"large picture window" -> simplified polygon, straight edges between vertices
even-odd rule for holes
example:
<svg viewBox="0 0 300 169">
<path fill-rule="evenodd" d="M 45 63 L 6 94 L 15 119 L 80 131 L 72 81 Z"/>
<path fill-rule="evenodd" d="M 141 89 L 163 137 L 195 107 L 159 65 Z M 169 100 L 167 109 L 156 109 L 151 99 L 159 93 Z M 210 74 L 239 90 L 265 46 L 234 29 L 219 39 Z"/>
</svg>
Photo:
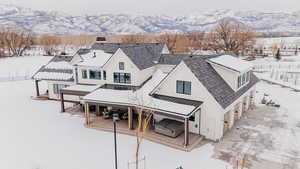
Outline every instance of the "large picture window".
<svg viewBox="0 0 300 169">
<path fill-rule="evenodd" d="M 129 73 L 114 73 L 114 83 L 119 83 L 130 84 L 131 82 L 131 74 Z"/>
<path fill-rule="evenodd" d="M 185 81 L 179 81 L 179 79 L 176 83 L 176 92 L 180 94 L 184 94 L 191 95 L 191 82 Z"/>
<path fill-rule="evenodd" d="M 90 75 L 90 79 L 94 79 L 101 80 L 101 71 L 98 71 L 90 70 L 90 74 L 88 75 Z"/>
</svg>

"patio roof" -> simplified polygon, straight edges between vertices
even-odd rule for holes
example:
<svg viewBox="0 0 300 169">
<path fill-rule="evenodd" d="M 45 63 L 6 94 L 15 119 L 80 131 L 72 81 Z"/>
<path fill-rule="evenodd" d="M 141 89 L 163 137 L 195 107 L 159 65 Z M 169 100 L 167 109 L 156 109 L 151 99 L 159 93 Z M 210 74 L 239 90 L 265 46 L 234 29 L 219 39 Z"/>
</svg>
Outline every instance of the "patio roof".
<svg viewBox="0 0 300 169">
<path fill-rule="evenodd" d="M 65 94 L 75 95 L 84 96 L 94 91 L 99 88 L 100 88 L 101 85 L 84 85 L 76 84 L 78 85 L 73 85 L 63 89 L 61 89 L 61 92 Z"/>
</svg>

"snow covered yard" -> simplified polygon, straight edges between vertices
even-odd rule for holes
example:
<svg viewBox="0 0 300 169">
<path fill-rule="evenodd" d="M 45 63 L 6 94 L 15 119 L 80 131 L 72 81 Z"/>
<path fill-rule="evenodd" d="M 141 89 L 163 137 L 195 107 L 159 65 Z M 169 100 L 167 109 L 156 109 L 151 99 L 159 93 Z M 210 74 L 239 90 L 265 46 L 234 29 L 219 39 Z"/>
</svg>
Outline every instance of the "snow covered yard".
<svg viewBox="0 0 300 169">
<path fill-rule="evenodd" d="M 249 154 L 252 159 L 252 168 L 259 169 L 268 169 L 283 168 L 296 169 L 300 168 L 300 108 L 299 103 L 300 97 L 300 93 L 292 91 L 292 90 L 275 85 L 272 85 L 262 82 L 258 84 L 257 103 L 261 101 L 264 93 L 269 94 L 269 98 L 277 103 L 281 104 L 281 108 L 269 107 L 261 104 L 257 104 L 257 109 L 244 114 L 242 119 L 237 122 L 235 129 L 226 134 L 225 138 L 217 145 L 219 152 L 215 155 L 221 159 L 229 159 L 244 153 Z"/>
<path fill-rule="evenodd" d="M 27 79 L 31 77 L 41 66 L 42 65 L 46 64 L 53 57 L 49 56 L 25 56 L 23 57 L 15 57 L 1 58 L 0 61 L 0 81 L 14 80 Z"/>
<path fill-rule="evenodd" d="M 0 168 L 11 169 L 84 169 L 114 168 L 113 134 L 108 132 L 103 132 L 83 127 L 84 119 L 79 116 L 60 113 L 60 103 L 53 101 L 43 101 L 30 99 L 35 93 L 34 83 L 28 79 L 24 81 L 16 81 L 0 82 L 0 93 L 2 97 L 0 104 L 1 109 L 0 128 Z M 223 161 L 213 158 L 214 148 L 212 144 L 206 144 L 191 152 L 184 152 L 151 142 L 145 140 L 142 144 L 141 155 L 146 157 L 146 169 L 174 169 L 181 166 L 185 169 L 221 169 L 230 168 L 229 164 Z M 42 64 L 47 62 L 48 60 L 44 58 L 28 57 L 30 58 L 10 58 L 7 60 L 0 60 L 0 67 L 1 77 L 6 77 L 12 72 L 33 72 Z M 118 141 L 119 169 L 127 169 L 128 161 L 134 161 L 135 145 L 136 141 L 134 137 L 123 135 L 118 135 Z M 41 90 L 45 90 L 45 86 L 41 86 Z"/>
</svg>

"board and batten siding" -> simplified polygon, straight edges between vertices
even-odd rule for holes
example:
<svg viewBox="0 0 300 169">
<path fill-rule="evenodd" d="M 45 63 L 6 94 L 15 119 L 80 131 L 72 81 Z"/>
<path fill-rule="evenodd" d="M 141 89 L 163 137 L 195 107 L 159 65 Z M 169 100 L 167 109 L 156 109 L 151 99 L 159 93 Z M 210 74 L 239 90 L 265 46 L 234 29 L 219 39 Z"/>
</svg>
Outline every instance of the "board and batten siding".
<svg viewBox="0 0 300 169">
<path fill-rule="evenodd" d="M 221 138 L 223 134 L 223 110 L 222 108 L 208 91 L 196 77 L 183 61 L 169 74 L 169 75 L 156 90 L 155 93 L 163 95 L 188 99 L 202 101 L 203 103 L 201 106 L 201 115 L 200 134 L 204 136 L 208 139 L 217 140 Z M 176 93 L 176 80 L 191 81 L 191 95 L 180 94 Z"/>
</svg>

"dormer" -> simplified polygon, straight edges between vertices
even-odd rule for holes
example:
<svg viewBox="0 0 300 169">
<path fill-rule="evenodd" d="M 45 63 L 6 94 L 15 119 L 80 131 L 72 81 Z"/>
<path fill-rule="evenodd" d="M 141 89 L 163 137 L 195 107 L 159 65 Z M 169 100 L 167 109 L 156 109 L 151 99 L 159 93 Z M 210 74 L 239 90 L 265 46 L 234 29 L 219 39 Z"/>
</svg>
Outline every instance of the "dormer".
<svg viewBox="0 0 300 169">
<path fill-rule="evenodd" d="M 252 69 L 252 64 L 247 61 L 239 59 L 233 56 L 229 55 L 224 55 L 209 59 L 208 61 L 215 70 L 224 80 L 235 92 L 247 84 L 250 80 L 250 72 Z"/>
</svg>

